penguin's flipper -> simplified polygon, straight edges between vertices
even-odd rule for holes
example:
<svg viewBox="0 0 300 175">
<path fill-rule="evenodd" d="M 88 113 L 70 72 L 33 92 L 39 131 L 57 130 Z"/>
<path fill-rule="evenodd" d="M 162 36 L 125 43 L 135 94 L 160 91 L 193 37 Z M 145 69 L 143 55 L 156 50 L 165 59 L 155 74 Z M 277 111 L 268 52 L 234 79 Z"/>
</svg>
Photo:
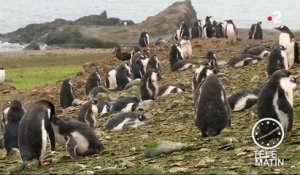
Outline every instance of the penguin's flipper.
<svg viewBox="0 0 300 175">
<path fill-rule="evenodd" d="M 48 122 L 47 120 L 46 125 L 46 130 L 48 133 L 48 134 L 50 141 L 51 151 L 54 151 L 55 149 L 55 137 L 53 129 L 49 120 Z"/>
<path fill-rule="evenodd" d="M 68 151 L 72 159 L 76 159 L 78 157 L 76 152 L 77 148 L 77 143 L 73 136 L 69 135 L 65 137 L 67 138 L 66 139 L 67 141 L 65 146 L 67 151 Z"/>
</svg>

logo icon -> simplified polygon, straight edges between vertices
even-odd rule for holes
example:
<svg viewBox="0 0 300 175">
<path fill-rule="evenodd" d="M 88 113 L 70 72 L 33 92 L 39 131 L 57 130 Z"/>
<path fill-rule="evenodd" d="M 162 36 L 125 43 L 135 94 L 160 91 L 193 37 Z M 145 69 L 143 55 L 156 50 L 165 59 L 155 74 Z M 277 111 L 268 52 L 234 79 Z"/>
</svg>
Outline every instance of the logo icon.
<svg viewBox="0 0 300 175">
<path fill-rule="evenodd" d="M 256 123 L 252 129 L 252 138 L 255 144 L 261 148 L 264 149 L 273 149 L 279 146 L 282 142 L 284 138 L 284 130 L 280 122 L 272 118 L 266 118 L 262 119 L 257 122 Z M 263 133 L 263 136 L 262 134 L 262 130 L 265 128 L 272 128 L 272 130 L 271 131 L 267 133 Z M 271 135 L 272 135 L 272 139 L 264 139 L 266 138 Z"/>
</svg>

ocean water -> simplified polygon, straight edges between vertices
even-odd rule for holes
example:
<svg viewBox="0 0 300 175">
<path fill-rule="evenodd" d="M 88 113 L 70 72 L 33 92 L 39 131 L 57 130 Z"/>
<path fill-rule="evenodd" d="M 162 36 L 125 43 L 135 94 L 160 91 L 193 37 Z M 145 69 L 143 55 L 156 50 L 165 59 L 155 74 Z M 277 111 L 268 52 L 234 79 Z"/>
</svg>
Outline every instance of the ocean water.
<svg viewBox="0 0 300 175">
<path fill-rule="evenodd" d="M 122 19 L 130 19 L 137 23 L 141 22 L 149 16 L 155 15 L 175 2 L 174 0 L 96 0 L 13 0 L 9 1 L 5 0 L 0 0 L 0 33 L 6 33 L 14 31 L 31 23 L 40 23 L 52 21 L 57 18 L 61 18 L 69 20 L 73 20 L 85 16 L 93 14 L 99 14 L 105 10 L 107 11 L 109 17 L 118 17 Z M 213 16 L 212 20 L 222 21 L 226 19 L 233 19 L 238 28 L 249 28 L 251 24 L 259 21 L 263 22 L 262 27 L 268 29 L 278 26 L 282 24 L 286 25 L 292 29 L 300 29 L 300 10 L 296 9 L 300 7 L 300 1 L 294 0 L 220 0 L 192 0 L 192 3 L 197 13 L 199 19 L 205 20 L 204 19 L 206 15 Z M 271 22 L 267 20 L 267 16 L 272 16 L 273 20 Z"/>
</svg>

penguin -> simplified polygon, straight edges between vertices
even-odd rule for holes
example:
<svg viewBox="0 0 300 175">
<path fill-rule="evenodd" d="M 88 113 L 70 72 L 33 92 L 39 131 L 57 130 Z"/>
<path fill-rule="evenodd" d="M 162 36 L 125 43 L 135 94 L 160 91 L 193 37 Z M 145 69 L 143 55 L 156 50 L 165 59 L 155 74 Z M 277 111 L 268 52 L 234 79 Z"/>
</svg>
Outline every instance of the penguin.
<svg viewBox="0 0 300 175">
<path fill-rule="evenodd" d="M 98 71 L 95 71 L 91 73 L 86 83 L 86 95 L 88 95 L 88 94 L 92 89 L 98 85 L 102 84 L 101 83 L 101 80 L 100 75 Z"/>
<path fill-rule="evenodd" d="M 148 47 L 150 42 L 149 37 L 149 33 L 147 31 L 143 31 L 140 36 L 139 41 L 139 47 L 145 48 L 143 47 Z"/>
<path fill-rule="evenodd" d="M 209 74 L 197 87 L 195 91 L 195 99 L 194 103 L 195 111 L 195 124 L 202 134 L 202 136 L 207 137 L 219 135 L 222 130 L 226 127 L 229 127 L 231 124 L 231 111 L 227 100 L 225 91 L 220 81 L 217 76 L 218 75 L 213 74 Z"/>
<path fill-rule="evenodd" d="M 122 98 L 121 98 L 114 102 L 111 107 L 110 112 L 111 113 L 125 112 L 129 112 L 133 111 L 137 108 L 138 104 L 142 101 L 137 97 L 124 97 Z"/>
<path fill-rule="evenodd" d="M 160 65 L 160 61 L 159 61 L 157 56 L 156 55 L 152 55 L 149 59 L 148 63 L 146 67 L 146 71 L 148 71 L 150 69 L 155 69 L 153 70 L 157 73 L 158 79 L 159 80 L 163 79 L 162 78 L 162 73 Z"/>
<path fill-rule="evenodd" d="M 185 35 L 180 42 L 180 46 L 182 53 L 183 59 L 187 59 L 192 58 L 192 46 L 190 41 Z"/>
<path fill-rule="evenodd" d="M 193 63 L 192 62 L 187 60 L 183 60 L 183 54 L 179 44 L 177 43 L 176 43 L 172 45 L 169 55 L 169 59 L 171 71 L 176 71 L 180 70 L 182 71 L 190 68 L 193 67 Z"/>
<path fill-rule="evenodd" d="M 133 79 L 141 78 L 144 75 L 146 71 L 146 69 L 149 59 L 146 55 L 143 54 L 139 54 L 139 57 L 135 58 L 137 59 L 133 59 L 132 66 L 132 75 Z"/>
<path fill-rule="evenodd" d="M 283 128 L 286 133 L 291 131 L 293 126 L 293 91 L 296 87 L 296 80 L 291 73 L 287 70 L 278 70 L 273 73 L 269 80 L 261 90 L 258 96 L 257 103 L 257 110 L 258 120 L 266 118 L 272 118 L 280 122 Z M 262 140 L 270 140 L 274 138 L 274 132 L 277 128 L 272 125 L 265 125 L 260 129 L 261 133 L 257 133 L 259 138 Z"/>
<path fill-rule="evenodd" d="M 89 100 L 91 100 L 97 97 L 98 93 L 104 93 L 109 94 L 110 92 L 110 91 L 101 85 L 98 85 L 92 89 L 89 93 L 88 96 Z"/>
<path fill-rule="evenodd" d="M 107 71 L 106 76 L 106 88 L 110 89 L 108 90 L 113 90 L 117 89 L 118 85 L 117 87 L 117 81 L 116 77 L 117 71 L 115 67 L 111 68 L 111 69 Z"/>
<path fill-rule="evenodd" d="M 256 44 L 252 45 L 248 47 L 243 50 L 242 54 L 249 54 L 259 56 L 260 58 L 264 58 L 269 56 L 270 52 L 268 47 L 264 45 L 259 44 Z"/>
<path fill-rule="evenodd" d="M 248 33 L 248 37 L 249 39 L 253 39 L 258 40 L 258 39 L 262 40 L 263 39 L 263 35 L 262 28 L 261 26 L 262 22 L 258 22 L 257 24 L 252 24 L 250 29 Z"/>
<path fill-rule="evenodd" d="M 75 98 L 73 92 L 73 86 L 70 79 L 65 79 L 62 83 L 60 91 L 60 103 L 62 108 L 66 108 L 70 106 L 72 106 L 72 102 L 73 102 Z"/>
<path fill-rule="evenodd" d="M 172 93 L 181 93 L 185 91 L 183 87 L 181 85 L 175 84 L 167 84 L 159 87 L 158 97 L 165 97 Z"/>
<path fill-rule="evenodd" d="M 228 65 L 235 68 L 242 67 L 244 66 L 258 63 L 262 59 L 258 56 L 249 54 L 242 54 L 238 56 L 233 58 L 227 62 Z"/>
<path fill-rule="evenodd" d="M 4 147 L 6 151 L 6 156 L 7 158 L 10 154 L 12 148 L 19 148 L 18 143 L 18 131 L 19 123 L 21 119 L 25 112 L 21 103 L 19 100 L 16 99 L 11 102 L 11 105 L 9 111 L 8 109 L 7 117 L 7 121 L 4 128 L 4 132 L 3 136 L 4 140 Z"/>
<path fill-rule="evenodd" d="M 228 99 L 229 104 L 232 111 L 240 111 L 251 108 L 253 106 L 257 103 L 257 100 L 260 89 L 258 88 L 254 88 L 256 89 L 248 90 L 243 90 L 236 93 L 230 96 Z"/>
<path fill-rule="evenodd" d="M 283 45 L 282 46 L 287 49 L 285 51 L 287 55 L 289 68 L 293 66 L 295 62 L 296 63 L 300 63 L 299 53 L 298 49 L 298 45 L 295 40 L 295 36 L 294 35 L 287 26 L 282 25 L 274 28 L 280 31 L 279 40 L 279 45 Z"/>
<path fill-rule="evenodd" d="M 4 106 L 1 113 L 0 118 L 0 125 L 2 133 L 4 132 L 5 125 L 7 124 L 7 115 L 9 110 L 11 106 L 12 101 L 8 100 L 6 104 Z"/>
<path fill-rule="evenodd" d="M 137 60 L 142 56 L 144 56 L 144 55 L 142 51 L 139 51 L 135 52 L 133 56 L 131 58 L 129 62 L 129 64 L 131 68 L 131 70 L 133 65 L 136 61 Z"/>
<path fill-rule="evenodd" d="M 239 40 L 238 32 L 236 27 L 231 19 L 229 20 L 224 20 L 227 22 L 225 28 L 225 35 L 228 39 L 230 43 L 236 43 L 237 40 Z"/>
<path fill-rule="evenodd" d="M 120 113 L 111 118 L 106 125 L 106 130 L 111 131 L 118 131 L 123 130 L 125 125 L 126 125 L 130 128 L 136 128 L 140 126 L 145 124 L 147 119 L 144 115 L 139 113 L 133 112 L 128 112 L 124 113 Z"/>
<path fill-rule="evenodd" d="M 218 31 L 218 24 L 214 19 L 212 24 L 213 28 L 213 37 L 220 38 Z"/>
<path fill-rule="evenodd" d="M 0 66 L 0 83 L 5 81 L 5 71 L 3 66 Z"/>
<path fill-rule="evenodd" d="M 131 53 L 123 52 L 122 53 L 122 48 L 119 46 L 115 48 L 116 58 L 122 61 L 125 61 L 130 59 L 131 57 Z"/>
<path fill-rule="evenodd" d="M 214 29 L 212 24 L 210 20 L 210 18 L 213 16 L 206 16 L 205 23 L 204 27 L 203 25 L 204 36 L 207 40 L 207 38 L 211 38 L 213 37 Z"/>
<path fill-rule="evenodd" d="M 39 166 L 43 165 L 43 161 L 46 153 L 46 149 L 48 141 L 48 137 L 50 141 L 51 152 L 55 150 L 55 137 L 53 129 L 51 125 L 51 121 L 56 115 L 55 108 L 52 102 L 45 100 L 40 100 L 30 106 L 23 116 L 19 124 L 18 133 L 18 142 L 22 163 L 18 168 L 13 171 L 19 172 L 23 170 L 27 166 L 28 162 L 34 159 L 38 161 Z"/>
<path fill-rule="evenodd" d="M 196 68 L 193 75 L 192 84 L 192 90 L 194 91 L 196 90 L 198 85 L 202 82 L 211 74 L 213 74 L 213 71 L 209 69 L 209 67 L 205 65 L 201 64 L 198 68 Z"/>
<path fill-rule="evenodd" d="M 172 36 L 171 40 L 176 42 L 180 40 L 179 35 L 180 37 L 180 28 L 179 30 L 178 28 Z"/>
<path fill-rule="evenodd" d="M 141 100 L 147 100 L 152 99 L 150 100 L 155 100 L 157 96 L 159 91 L 159 87 L 157 81 L 157 74 L 154 69 L 149 69 L 143 76 L 141 80 L 140 87 Z"/>
<path fill-rule="evenodd" d="M 288 61 L 287 54 L 286 54 L 284 46 L 279 45 L 279 46 L 274 47 L 271 52 L 268 58 L 267 65 L 267 72 L 269 76 L 269 77 L 276 71 L 282 69 L 288 70 Z"/>
<path fill-rule="evenodd" d="M 60 144 L 65 147 L 69 154 L 70 154 L 71 158 L 75 159 L 79 156 L 86 156 L 95 154 L 99 154 L 104 148 L 103 144 L 100 141 L 97 137 L 95 133 L 90 127 L 83 123 L 75 120 L 69 119 L 71 120 L 63 120 L 62 118 L 58 117 L 54 117 L 52 121 L 51 120 L 52 127 L 56 129 L 54 129 L 56 138 L 58 137 L 63 138 L 62 142 L 58 144 Z"/>
<path fill-rule="evenodd" d="M 98 101 L 97 105 L 98 111 L 99 118 L 100 117 L 104 117 L 108 115 L 109 113 L 110 115 L 111 105 L 111 104 L 107 102 L 102 101 Z"/>
<path fill-rule="evenodd" d="M 131 52 L 130 65 L 131 67 L 131 60 L 136 53 L 138 52 L 142 52 L 142 49 L 141 48 L 136 46 L 136 47 L 133 48 Z"/>
<path fill-rule="evenodd" d="M 217 58 L 215 54 L 211 51 L 208 51 L 208 52 L 205 58 L 202 63 L 202 65 L 208 66 L 209 69 L 213 71 L 214 74 L 217 74 L 219 71 L 218 63 L 217 62 Z"/>
<path fill-rule="evenodd" d="M 125 62 L 124 62 L 119 65 L 118 66 L 116 69 L 116 76 L 117 90 L 123 90 L 128 83 L 132 81 L 131 77 L 132 75 L 131 68 L 130 70 L 129 63 Z"/>
<path fill-rule="evenodd" d="M 196 20 L 198 21 L 195 21 L 193 26 L 191 30 L 191 37 L 192 39 L 197 38 L 201 38 L 202 36 L 202 29 L 201 20 Z"/>
<path fill-rule="evenodd" d="M 91 101 L 85 102 L 82 106 L 78 114 L 78 120 L 81 122 L 88 124 L 91 128 L 95 128 L 97 123 L 96 118 L 98 114 L 98 109 L 97 105 L 98 101 L 97 100 L 93 100 Z"/>
<path fill-rule="evenodd" d="M 249 30 L 248 35 L 248 39 L 253 39 L 253 35 L 256 25 L 257 24 L 252 24 Z"/>
<path fill-rule="evenodd" d="M 220 38 L 224 38 L 225 36 L 224 31 L 223 22 L 219 22 L 218 25 L 218 30 L 217 31 Z"/>
<path fill-rule="evenodd" d="M 190 39 L 190 34 L 188 25 L 184 22 L 182 22 L 179 31 L 180 29 L 179 34 L 179 39 L 180 41 L 183 37 L 184 38 Z"/>
</svg>

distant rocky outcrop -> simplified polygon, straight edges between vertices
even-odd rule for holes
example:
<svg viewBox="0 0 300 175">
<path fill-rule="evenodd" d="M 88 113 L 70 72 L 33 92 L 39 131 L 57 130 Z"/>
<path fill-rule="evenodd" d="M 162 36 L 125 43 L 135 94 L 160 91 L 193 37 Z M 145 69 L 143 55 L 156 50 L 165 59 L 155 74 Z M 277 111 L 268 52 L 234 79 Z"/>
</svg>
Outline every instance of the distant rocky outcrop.
<svg viewBox="0 0 300 175">
<path fill-rule="evenodd" d="M 107 18 L 107 13 L 105 11 L 99 15 L 92 15 L 83 17 L 73 21 L 69 21 L 62 19 L 57 19 L 51 22 L 39 24 L 30 24 L 13 32 L 0 35 L 1 39 L 12 43 L 29 44 L 27 49 L 40 49 L 38 47 L 41 43 L 45 43 L 49 46 L 54 46 L 66 48 L 109 48 L 117 46 L 118 43 L 125 44 L 136 44 L 141 31 L 146 30 L 150 33 L 152 39 L 158 39 L 158 37 L 163 37 L 172 33 L 179 27 L 181 21 L 185 21 L 190 27 L 196 19 L 197 15 L 192 5 L 190 0 L 184 0 L 186 1 L 176 2 L 156 15 L 148 18 L 141 23 L 137 24 L 130 20 L 122 20 L 118 18 Z"/>
</svg>

